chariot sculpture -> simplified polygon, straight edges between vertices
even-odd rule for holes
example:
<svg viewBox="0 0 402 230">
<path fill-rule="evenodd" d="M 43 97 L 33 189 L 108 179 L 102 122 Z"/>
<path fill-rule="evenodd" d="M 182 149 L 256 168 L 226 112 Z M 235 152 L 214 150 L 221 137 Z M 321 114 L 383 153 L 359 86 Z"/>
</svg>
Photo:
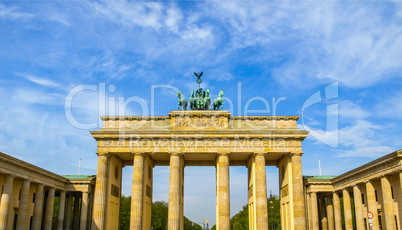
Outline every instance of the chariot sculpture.
<svg viewBox="0 0 402 230">
<path fill-rule="evenodd" d="M 202 81 L 201 77 L 203 74 L 203 72 L 199 73 L 194 73 L 197 78 L 196 81 L 199 85 L 199 87 L 194 93 L 194 90 L 191 90 L 191 95 L 190 95 L 189 104 L 185 99 L 184 99 L 183 95 L 179 90 L 177 94 L 178 98 L 178 110 L 179 108 L 179 111 L 181 106 L 183 110 L 187 110 L 187 109 L 188 103 L 189 105 L 189 109 L 194 110 L 219 110 L 223 108 L 223 99 L 222 99 L 224 92 L 225 91 L 221 90 L 217 99 L 213 102 L 213 106 L 211 106 L 211 102 L 209 89 L 207 89 L 204 92 L 200 86 L 200 85 Z"/>
</svg>

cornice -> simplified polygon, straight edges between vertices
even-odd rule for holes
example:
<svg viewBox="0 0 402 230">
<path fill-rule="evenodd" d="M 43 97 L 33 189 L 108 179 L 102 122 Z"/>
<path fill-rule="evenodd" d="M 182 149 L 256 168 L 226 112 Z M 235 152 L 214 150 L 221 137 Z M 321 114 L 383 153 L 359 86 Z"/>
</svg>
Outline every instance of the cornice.
<svg viewBox="0 0 402 230">
<path fill-rule="evenodd" d="M 127 120 L 130 121 L 147 120 L 145 121 L 156 120 L 169 120 L 173 116 L 212 116 L 216 115 L 225 116 L 229 117 L 230 120 L 292 120 L 297 121 L 299 118 L 299 116 L 233 116 L 227 111 L 193 111 L 173 111 L 167 116 L 101 116 L 102 121 L 116 121 L 118 120 L 123 121 Z"/>
<path fill-rule="evenodd" d="M 24 169 L 41 175 L 59 181 L 63 183 L 67 183 L 68 179 L 56 174 L 41 168 L 26 162 L 10 156 L 0 152 L 0 161 L 2 161 L 10 164 Z"/>
<path fill-rule="evenodd" d="M 382 165 L 395 161 L 401 160 L 402 158 L 401 150 L 400 150 L 393 152 L 375 160 L 347 172 L 336 177 L 332 179 L 331 180 L 332 183 L 339 183 L 343 180 L 346 180 L 354 176 L 357 176 L 375 168 L 379 167 Z M 401 162 L 394 162 L 397 163 L 395 167 L 399 167 L 401 166 Z"/>
<path fill-rule="evenodd" d="M 128 138 L 132 135 L 147 135 L 148 138 L 152 136 L 156 137 L 161 136 L 166 137 L 178 137 L 181 135 L 197 135 L 202 137 L 203 133 L 205 135 L 212 136 L 210 135 L 229 137 L 242 137 L 247 136 L 251 138 L 254 137 L 270 137 L 274 138 L 275 136 L 280 135 L 284 138 L 290 137 L 291 138 L 297 138 L 304 139 L 308 135 L 308 131 L 301 130 L 295 129 L 281 129 L 259 130 L 241 130 L 237 129 L 221 130 L 196 130 L 194 131 L 190 130 L 186 130 L 154 129 L 155 130 L 149 129 L 144 130 L 120 129 L 102 129 L 98 131 L 89 131 L 94 137 L 99 136 L 108 135 L 109 138 L 111 134 L 117 137 L 124 137 Z"/>
</svg>

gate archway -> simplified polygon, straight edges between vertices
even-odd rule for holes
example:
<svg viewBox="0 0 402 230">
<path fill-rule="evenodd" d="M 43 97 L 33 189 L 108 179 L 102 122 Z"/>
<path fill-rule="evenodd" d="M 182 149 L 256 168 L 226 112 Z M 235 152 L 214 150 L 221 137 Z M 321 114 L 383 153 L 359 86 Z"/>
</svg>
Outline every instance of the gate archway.
<svg viewBox="0 0 402 230">
<path fill-rule="evenodd" d="M 183 230 L 183 205 L 184 165 L 216 166 L 216 228 L 222 230 L 230 229 L 229 165 L 247 166 L 248 170 L 249 229 L 268 229 L 267 202 L 267 190 L 265 166 L 270 165 L 279 167 L 282 229 L 305 229 L 305 215 L 301 161 L 302 149 L 301 144 L 308 132 L 297 128 L 297 116 L 233 116 L 227 111 L 173 111 L 167 116 L 103 116 L 104 127 L 98 131 L 90 132 L 98 142 L 98 163 L 92 229 L 118 229 L 119 203 L 121 188 L 121 169 L 126 165 L 133 165 L 132 199 L 130 229 L 151 229 L 152 179 L 153 166 L 170 165 L 169 194 L 169 207 L 168 230 Z"/>
</svg>

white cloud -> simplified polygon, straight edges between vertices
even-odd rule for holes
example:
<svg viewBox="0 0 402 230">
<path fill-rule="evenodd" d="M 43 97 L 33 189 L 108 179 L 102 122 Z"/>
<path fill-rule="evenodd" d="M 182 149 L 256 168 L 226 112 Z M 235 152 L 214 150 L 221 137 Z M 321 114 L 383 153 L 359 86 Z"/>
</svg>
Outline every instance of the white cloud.
<svg viewBox="0 0 402 230">
<path fill-rule="evenodd" d="M 181 11 L 178 9 L 173 7 L 166 10 L 166 15 L 165 24 L 170 30 L 174 32 L 178 32 L 179 28 L 179 25 L 183 17 Z"/>
<path fill-rule="evenodd" d="M 348 150 L 340 151 L 338 157 L 362 157 L 377 158 L 385 155 L 394 151 L 396 150 L 388 146 L 364 146 L 362 147 L 358 147 L 354 149 L 350 150 Z"/>
<path fill-rule="evenodd" d="M 228 73 L 223 73 L 215 79 L 218 81 L 229 81 L 233 79 L 234 78 L 232 74 Z"/>
<path fill-rule="evenodd" d="M 341 117 L 346 118 L 361 119 L 370 116 L 370 112 L 364 109 L 359 105 L 349 100 L 343 100 L 338 103 L 338 110 L 334 109 L 330 111 L 328 111 L 329 115 L 338 115 Z"/>
<path fill-rule="evenodd" d="M 388 78 L 401 77 L 402 63 L 397 60 L 402 60 L 402 37 L 399 32 L 402 28 L 400 14 L 382 14 L 390 6 L 386 4 L 368 4 L 363 6 L 361 2 L 348 3 L 342 2 L 303 2 L 296 4 L 285 2 L 253 3 L 255 2 L 229 2 L 214 2 L 216 9 L 209 13 L 223 22 L 230 34 L 230 44 L 232 48 L 237 49 L 252 47 L 260 47 L 265 54 L 265 62 L 271 62 L 281 61 L 281 65 L 272 68 L 273 76 L 280 83 L 297 87 L 311 87 L 320 82 L 339 81 L 342 86 L 354 87 L 358 88 L 369 86 Z M 388 3 L 394 6 L 395 12 L 401 12 L 401 5 L 397 3 Z M 251 59 L 256 61 L 261 57 Z"/>
<path fill-rule="evenodd" d="M 32 104 L 37 104 L 56 105 L 62 105 L 63 103 L 63 96 L 62 94 L 54 93 L 47 93 L 42 91 L 30 89 L 28 88 L 20 88 L 12 91 L 11 96 L 11 100 L 18 103 L 19 104 L 25 104 L 23 103 Z"/>
<path fill-rule="evenodd" d="M 52 87 L 59 87 L 61 86 L 57 83 L 48 79 L 41 78 L 27 74 L 20 73 L 16 73 L 16 74 L 21 76 L 32 82 L 43 86 Z"/>
<path fill-rule="evenodd" d="M 336 135 L 336 132 L 327 131 L 325 135 L 322 136 L 320 140 L 317 140 L 316 144 L 324 143 L 331 144 L 339 143 L 340 147 L 338 147 L 338 157 L 376 157 L 384 155 L 393 151 L 394 148 L 389 146 L 384 145 L 385 140 L 380 136 L 379 136 L 377 131 L 382 130 L 383 127 L 374 124 L 368 121 L 364 120 L 357 120 L 355 124 L 339 129 L 339 135 Z M 319 130 L 320 133 L 325 131 Z M 310 139 L 315 137 L 309 136 Z"/>
<path fill-rule="evenodd" d="M 163 23 L 164 13 L 162 10 L 163 7 L 162 4 L 154 2 L 136 2 L 135 4 L 132 2 L 119 0 L 117 1 L 107 1 L 100 3 L 94 3 L 93 6 L 97 13 L 108 18 L 113 21 L 127 27 L 136 26 L 158 30 L 162 27 Z"/>
<path fill-rule="evenodd" d="M 79 157 L 85 162 L 89 167 L 83 167 L 82 173 L 91 174 L 96 174 L 96 167 L 90 167 L 96 165 L 96 143 L 86 130 L 78 130 L 71 126 L 61 114 L 57 111 L 62 107 L 63 101 L 61 95 L 54 95 L 31 89 L 16 89 L 8 87 L 7 91 L 0 87 L 0 95 L 3 99 L 7 95 L 14 95 L 0 103 L 0 110 L 4 112 L 0 115 L 0 151 L 56 173 L 65 174 L 73 174 L 77 173 Z M 66 167 L 59 167 L 63 165 Z"/>
<path fill-rule="evenodd" d="M 397 118 L 401 119 L 402 117 L 402 92 L 399 92 L 395 94 L 388 97 L 383 98 L 375 107 L 375 113 L 383 117 L 393 118 Z"/>
<path fill-rule="evenodd" d="M 383 128 L 379 125 L 375 125 L 370 122 L 363 120 L 357 120 L 356 124 L 352 126 L 348 126 L 343 128 L 339 130 L 339 140 L 341 144 L 347 147 L 354 147 L 371 146 L 380 145 L 379 141 L 376 137 L 375 130 L 379 130 Z"/>
<path fill-rule="evenodd" d="M 33 17 L 33 15 L 31 14 L 20 12 L 19 12 L 17 7 L 9 7 L 2 4 L 0 4 L 0 18 L 11 19 L 25 19 Z"/>
</svg>

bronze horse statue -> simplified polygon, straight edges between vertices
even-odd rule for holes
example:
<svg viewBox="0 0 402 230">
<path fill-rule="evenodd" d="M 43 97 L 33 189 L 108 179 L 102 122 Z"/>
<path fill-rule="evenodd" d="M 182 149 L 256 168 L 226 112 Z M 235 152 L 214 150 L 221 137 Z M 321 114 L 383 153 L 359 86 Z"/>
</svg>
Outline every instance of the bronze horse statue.
<svg viewBox="0 0 402 230">
<path fill-rule="evenodd" d="M 178 91 L 177 93 L 178 99 L 179 97 L 178 102 L 178 110 L 180 110 L 180 106 L 182 106 L 183 110 L 187 110 L 187 107 L 188 103 L 184 98 L 182 93 L 180 92 L 182 91 Z"/>
<path fill-rule="evenodd" d="M 223 109 L 223 99 L 222 99 L 224 92 L 224 90 L 221 90 L 219 94 L 217 100 L 216 98 L 213 104 L 214 110 L 220 110 L 221 105 Z"/>
</svg>

